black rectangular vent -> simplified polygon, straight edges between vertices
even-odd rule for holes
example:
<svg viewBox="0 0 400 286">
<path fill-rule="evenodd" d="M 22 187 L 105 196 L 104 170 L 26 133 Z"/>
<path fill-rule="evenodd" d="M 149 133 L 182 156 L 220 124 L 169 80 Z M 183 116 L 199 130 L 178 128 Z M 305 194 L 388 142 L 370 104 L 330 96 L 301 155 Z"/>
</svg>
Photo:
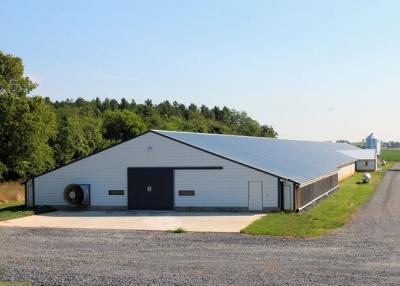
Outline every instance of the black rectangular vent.
<svg viewBox="0 0 400 286">
<path fill-rule="evenodd" d="M 195 191 L 193 190 L 179 190 L 179 196 L 195 196 Z"/>
<path fill-rule="evenodd" d="M 109 190 L 108 193 L 110 195 L 124 195 L 124 190 Z"/>
</svg>

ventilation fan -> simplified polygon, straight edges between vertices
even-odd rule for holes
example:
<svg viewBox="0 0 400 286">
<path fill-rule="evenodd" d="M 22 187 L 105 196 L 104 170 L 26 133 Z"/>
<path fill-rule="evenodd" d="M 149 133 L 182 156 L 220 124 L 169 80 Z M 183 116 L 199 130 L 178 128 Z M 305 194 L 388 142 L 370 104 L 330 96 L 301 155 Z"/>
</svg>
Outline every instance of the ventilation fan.
<svg viewBox="0 0 400 286">
<path fill-rule="evenodd" d="M 71 185 L 67 185 L 64 191 L 64 199 L 69 205 L 76 206 L 89 205 L 90 203 L 90 185 L 88 184 L 69 184 Z"/>
</svg>

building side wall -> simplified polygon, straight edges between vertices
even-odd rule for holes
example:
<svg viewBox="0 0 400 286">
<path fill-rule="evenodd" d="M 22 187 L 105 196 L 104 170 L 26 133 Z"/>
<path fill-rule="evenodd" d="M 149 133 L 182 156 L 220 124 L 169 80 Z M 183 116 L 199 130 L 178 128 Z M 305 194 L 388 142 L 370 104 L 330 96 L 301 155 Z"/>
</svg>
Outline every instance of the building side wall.
<svg viewBox="0 0 400 286">
<path fill-rule="evenodd" d="M 355 163 L 354 163 L 344 166 L 338 168 L 338 180 L 341 181 L 353 175 L 354 175 L 355 171 Z"/>
<path fill-rule="evenodd" d="M 35 178 L 35 205 L 65 205 L 63 194 L 65 186 L 72 183 L 91 185 L 91 206 L 127 206 L 127 167 L 189 167 L 222 166 L 223 170 L 175 170 L 175 206 L 204 206 L 227 207 L 248 207 L 248 181 L 256 180 L 263 181 L 264 205 L 270 207 L 277 207 L 278 182 L 276 177 L 249 168 L 180 143 L 150 132 L 131 140 L 99 153 Z M 182 189 L 195 190 L 195 197 L 178 196 L 178 191 Z M 124 195 L 112 196 L 108 195 L 108 190 L 124 190 Z"/>
<path fill-rule="evenodd" d="M 377 160 L 358 160 L 356 163 L 356 170 L 359 171 L 376 171 L 377 169 Z"/>
<path fill-rule="evenodd" d="M 261 181 L 263 189 L 263 208 L 269 208 L 278 207 L 278 178 L 270 176 L 236 164 L 225 164 L 223 170 L 175 170 L 175 207 L 186 207 L 190 206 L 197 207 L 217 206 L 224 207 L 248 207 L 248 185 L 249 181 Z M 179 190 L 194 190 L 195 196 L 179 196 Z"/>
<path fill-rule="evenodd" d="M 308 204 L 314 200 L 338 187 L 338 174 L 335 174 L 321 179 L 313 183 L 297 189 L 296 194 L 296 208 L 300 208 Z"/>
</svg>

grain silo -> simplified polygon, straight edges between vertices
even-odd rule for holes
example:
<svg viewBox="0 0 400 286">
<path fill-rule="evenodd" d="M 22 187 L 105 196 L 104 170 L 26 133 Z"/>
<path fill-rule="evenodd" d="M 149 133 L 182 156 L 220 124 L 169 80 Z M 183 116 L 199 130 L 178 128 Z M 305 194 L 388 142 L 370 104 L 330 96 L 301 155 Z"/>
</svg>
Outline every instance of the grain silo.
<svg viewBox="0 0 400 286">
<path fill-rule="evenodd" d="M 380 156 L 381 146 L 381 142 L 378 138 L 374 133 L 371 133 L 370 135 L 366 137 L 364 145 L 365 150 L 366 149 L 375 149 L 378 156 L 379 154 Z"/>
</svg>

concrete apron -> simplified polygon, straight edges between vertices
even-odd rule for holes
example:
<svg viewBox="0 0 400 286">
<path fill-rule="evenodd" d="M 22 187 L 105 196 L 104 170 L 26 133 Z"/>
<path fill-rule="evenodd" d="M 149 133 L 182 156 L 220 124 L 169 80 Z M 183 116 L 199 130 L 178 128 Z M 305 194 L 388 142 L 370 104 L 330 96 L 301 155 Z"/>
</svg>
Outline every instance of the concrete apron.
<svg viewBox="0 0 400 286">
<path fill-rule="evenodd" d="M 257 219 L 264 215 L 263 214 L 241 213 L 216 213 L 198 212 L 182 213 L 158 211 L 57 211 L 44 214 L 31 216 L 0 222 L 0 226 L 21 227 L 64 228 L 112 229 L 141 230 L 151 230 L 164 231 L 182 228 L 187 231 L 198 232 L 238 232 Z"/>
</svg>

